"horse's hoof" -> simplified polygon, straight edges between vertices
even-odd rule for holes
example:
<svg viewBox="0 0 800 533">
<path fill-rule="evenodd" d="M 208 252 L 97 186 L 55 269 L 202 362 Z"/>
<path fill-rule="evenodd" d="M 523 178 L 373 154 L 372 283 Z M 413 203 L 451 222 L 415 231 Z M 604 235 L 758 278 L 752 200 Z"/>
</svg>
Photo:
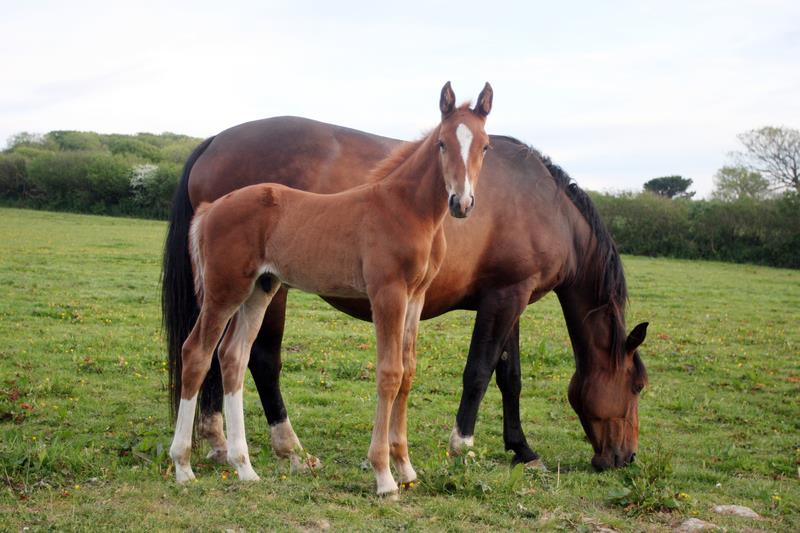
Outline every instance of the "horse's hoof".
<svg viewBox="0 0 800 533">
<path fill-rule="evenodd" d="M 291 473 L 296 473 L 308 470 L 314 471 L 320 469 L 322 466 L 321 459 L 311 455 L 306 455 L 306 457 L 302 458 L 294 454 L 290 459 L 290 469 Z"/>
<path fill-rule="evenodd" d="M 221 464 L 227 464 L 227 449 L 221 448 L 213 449 L 208 452 L 206 458 L 216 463 Z"/>
<path fill-rule="evenodd" d="M 545 465 L 540 458 L 536 458 L 525 463 L 525 469 L 536 470 L 542 472 L 548 472 L 548 468 Z"/>
</svg>

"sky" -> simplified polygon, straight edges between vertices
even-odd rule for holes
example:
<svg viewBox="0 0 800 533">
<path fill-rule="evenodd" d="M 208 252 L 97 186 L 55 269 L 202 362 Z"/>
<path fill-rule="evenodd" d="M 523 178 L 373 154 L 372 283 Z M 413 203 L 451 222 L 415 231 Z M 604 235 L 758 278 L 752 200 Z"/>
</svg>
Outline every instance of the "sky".
<svg viewBox="0 0 800 533">
<path fill-rule="evenodd" d="M 487 123 L 487 132 L 515 136 L 553 158 L 584 188 L 601 191 L 640 190 L 645 180 L 675 173 L 692 179 L 699 198 L 711 193 L 715 171 L 729 161 L 729 152 L 740 148 L 736 134 L 766 125 L 800 128 L 800 2 L 777 0 L 747 1 L 585 1 L 537 2 L 405 0 L 401 2 L 307 1 L 146 2 L 57 2 L 0 0 L 0 147 L 15 133 L 70 129 L 108 133 L 173 132 L 206 137 L 245 121 L 280 115 L 299 115 L 401 139 L 415 139 L 439 121 L 438 98 L 443 82 L 451 80 L 458 100 L 474 100 L 486 80 L 494 87 L 494 106 Z"/>
</svg>

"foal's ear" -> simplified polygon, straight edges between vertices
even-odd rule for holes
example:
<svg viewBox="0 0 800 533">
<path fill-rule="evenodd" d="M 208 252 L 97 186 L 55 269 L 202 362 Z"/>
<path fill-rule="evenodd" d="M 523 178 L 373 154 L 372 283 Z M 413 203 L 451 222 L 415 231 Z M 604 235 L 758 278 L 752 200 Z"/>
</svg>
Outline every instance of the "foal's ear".
<svg viewBox="0 0 800 533">
<path fill-rule="evenodd" d="M 642 344 L 646 338 L 647 328 L 649 324 L 648 322 L 644 322 L 637 325 L 628 336 L 625 344 L 626 352 L 630 354 Z"/>
<path fill-rule="evenodd" d="M 490 84 L 486 82 L 484 87 L 478 97 L 478 99 L 473 111 L 480 116 L 485 117 L 490 113 L 492 107 L 493 95 L 493 90 Z"/>
<path fill-rule="evenodd" d="M 442 114 L 442 118 L 444 118 L 454 111 L 455 107 L 455 95 L 451 87 L 450 81 L 448 81 L 442 89 L 440 99 L 440 110 Z"/>
</svg>

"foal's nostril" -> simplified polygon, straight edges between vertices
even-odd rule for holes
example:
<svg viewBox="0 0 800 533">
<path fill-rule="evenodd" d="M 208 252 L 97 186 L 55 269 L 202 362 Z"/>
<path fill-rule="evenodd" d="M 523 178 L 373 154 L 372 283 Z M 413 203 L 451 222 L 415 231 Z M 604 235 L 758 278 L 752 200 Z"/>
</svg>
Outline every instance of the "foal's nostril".
<svg viewBox="0 0 800 533">
<path fill-rule="evenodd" d="M 452 193 L 449 197 L 449 206 L 451 210 L 455 209 L 458 205 L 458 199 L 456 195 Z"/>
<path fill-rule="evenodd" d="M 474 207 L 475 203 L 475 199 L 474 195 L 471 195 L 470 198 L 470 209 Z"/>
</svg>

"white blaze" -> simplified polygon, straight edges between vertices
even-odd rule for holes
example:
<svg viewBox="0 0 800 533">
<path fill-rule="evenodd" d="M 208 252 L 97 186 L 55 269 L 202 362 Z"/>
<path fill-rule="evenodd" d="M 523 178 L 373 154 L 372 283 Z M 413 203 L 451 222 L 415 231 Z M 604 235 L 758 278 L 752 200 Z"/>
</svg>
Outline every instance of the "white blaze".
<svg viewBox="0 0 800 533">
<path fill-rule="evenodd" d="M 465 167 L 465 172 L 468 172 L 468 159 L 473 139 L 473 135 L 471 131 L 464 123 L 460 123 L 456 130 L 456 136 L 459 143 L 461 153 Z M 465 173 L 465 182 L 463 196 L 471 194 L 471 184 L 469 178 L 468 173 Z"/>
</svg>

